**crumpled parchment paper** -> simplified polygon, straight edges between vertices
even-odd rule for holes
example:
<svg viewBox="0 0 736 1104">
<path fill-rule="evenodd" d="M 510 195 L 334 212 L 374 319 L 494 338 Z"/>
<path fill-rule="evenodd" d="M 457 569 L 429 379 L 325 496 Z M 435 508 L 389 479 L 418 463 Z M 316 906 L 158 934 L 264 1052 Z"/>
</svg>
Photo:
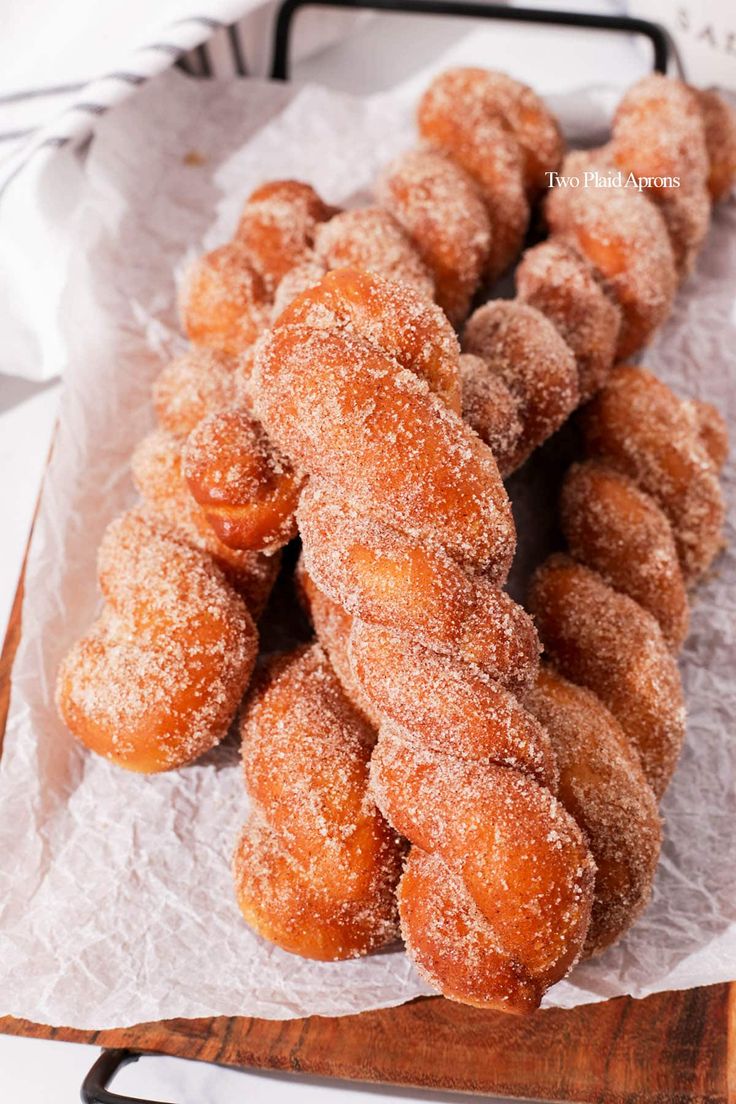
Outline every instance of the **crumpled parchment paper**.
<svg viewBox="0 0 736 1104">
<path fill-rule="evenodd" d="M 134 499 L 127 463 L 134 446 L 153 424 L 148 387 L 165 361 L 182 345 L 177 332 L 175 277 L 189 257 L 229 236 L 245 194 L 266 178 L 291 175 L 307 179 L 332 203 L 355 201 L 392 155 L 411 141 L 414 87 L 360 101 L 310 86 L 301 91 L 257 82 L 191 82 L 173 72 L 155 81 L 102 122 L 86 162 L 87 194 L 62 312 L 69 359 L 61 418 L 28 563 L 22 639 L 15 666 L 13 697 L 0 773 L 0 1012 L 44 1022 L 96 1029 L 161 1018 L 242 1014 L 286 1019 L 313 1013 L 336 1015 L 393 1005 L 429 991 L 399 950 L 348 963 L 319 964 L 288 955 L 258 939 L 242 922 L 233 897 L 229 857 L 247 806 L 235 747 L 229 743 L 186 770 L 154 777 L 130 775 L 87 752 L 70 737 L 56 716 L 52 693 L 59 659 L 96 612 L 95 552 L 105 525 Z M 652 905 L 631 933 L 605 956 L 580 966 L 548 995 L 547 1004 L 562 1006 L 720 981 L 736 974 L 734 663 L 734 546 L 732 542 L 695 598 L 691 636 L 681 659 L 689 710 L 688 743 L 664 805 L 667 833 Z M 679 295 L 675 313 L 645 357 L 656 373 L 688 394 L 713 399 L 736 427 L 734 376 L 736 273 L 736 205 L 720 210 L 696 272 Z M 522 569 L 547 540 L 539 474 L 553 470 L 554 442 L 542 461 L 511 483 L 521 529 Z M 605 96 L 556 103 L 574 129 L 595 137 Z M 727 471 L 727 490 L 734 495 L 733 467 Z"/>
</svg>

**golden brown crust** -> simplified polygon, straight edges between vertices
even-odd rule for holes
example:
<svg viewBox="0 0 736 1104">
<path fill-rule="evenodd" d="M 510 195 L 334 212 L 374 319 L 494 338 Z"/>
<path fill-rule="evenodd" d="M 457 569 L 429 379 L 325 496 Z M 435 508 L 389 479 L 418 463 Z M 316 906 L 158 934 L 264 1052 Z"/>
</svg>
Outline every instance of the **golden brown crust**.
<svg viewBox="0 0 736 1104">
<path fill-rule="evenodd" d="M 347 700 L 321 647 L 316 644 L 273 663 L 249 701 L 242 720 L 243 762 L 247 786 L 255 807 L 238 844 L 234 864 L 238 900 L 246 920 L 260 934 L 292 953 L 327 960 L 357 957 L 391 942 L 398 936 L 395 888 L 401 869 L 402 847 L 368 795 L 368 765 L 375 734 Z"/>
<path fill-rule="evenodd" d="M 502 477 L 513 471 L 517 445 L 523 431 L 519 410 L 519 403 L 499 375 L 495 374 L 482 358 L 473 354 L 465 353 L 460 356 L 460 375 L 462 387 L 462 418 L 491 449 Z"/>
<path fill-rule="evenodd" d="M 713 202 L 719 202 L 727 197 L 736 179 L 736 111 L 716 90 L 694 90 L 697 95 L 705 129 L 705 138 L 709 161 L 708 187 Z"/>
<path fill-rule="evenodd" d="M 461 878 L 438 855 L 414 847 L 410 852 L 399 887 L 399 905 L 402 937 L 419 972 L 437 989 L 450 999 L 481 1008 L 492 1008 L 512 1014 L 527 1014 L 537 1010 L 545 989 L 545 980 L 531 974 L 502 948 Z"/>
<path fill-rule="evenodd" d="M 260 425 L 246 410 L 234 408 L 215 413 L 202 420 L 188 437 L 183 454 L 183 471 L 190 491 L 221 542 L 234 549 L 272 552 L 283 546 L 296 535 L 295 512 L 302 481 L 290 465 L 274 448 Z"/>
<path fill-rule="evenodd" d="M 306 570 L 322 592 L 354 618 L 348 652 L 350 667 L 381 721 L 371 783 L 381 809 L 417 849 L 435 851 L 464 885 L 456 906 L 485 930 L 478 945 L 486 949 L 481 988 L 457 970 L 458 948 L 433 932 L 412 929 L 422 910 L 407 880 L 401 892 L 403 928 L 420 966 L 448 996 L 493 1007 L 533 1007 L 546 987 L 563 975 L 581 951 L 590 915 L 594 867 L 580 830 L 547 788 L 557 773 L 544 733 L 511 695 L 535 676 L 539 646 L 528 615 L 493 583 L 506 577 L 514 531 L 496 466 L 488 449 L 433 392 L 410 354 L 399 360 L 394 350 L 408 347 L 382 319 L 368 327 L 344 326 L 345 307 L 336 302 L 335 274 L 324 281 L 330 310 L 322 310 L 320 286 L 292 306 L 259 350 L 255 373 L 258 412 L 285 452 L 310 476 L 297 510 Z M 397 289 L 379 287 L 378 303 L 388 321 L 397 319 Z M 436 686 L 444 714 L 419 701 L 426 685 Z M 523 979 L 522 992 L 509 989 L 511 973 Z M 431 971 L 423 951 L 433 946 Z"/>
<path fill-rule="evenodd" d="M 646 194 L 659 208 L 664 218 L 673 248 L 676 267 L 680 280 L 688 274 L 707 231 L 710 215 L 710 197 L 707 185 L 709 164 L 703 116 L 696 93 L 679 81 L 656 73 L 639 80 L 624 96 L 615 113 L 610 153 L 613 164 L 628 174 L 632 173 L 646 188 Z"/>
<path fill-rule="evenodd" d="M 487 941 L 538 983 L 540 992 L 564 975 L 578 957 L 590 919 L 594 866 L 581 830 L 550 791 L 521 772 L 483 762 L 437 755 L 407 737 L 404 730 L 385 721 L 371 763 L 371 785 L 378 804 L 391 824 L 419 850 L 436 854 L 461 878 L 478 911 L 477 925 L 486 931 Z M 417 939 L 402 904 L 402 924 L 411 948 Z M 486 1007 L 503 1007 L 505 993 L 489 993 Z M 442 980 L 444 962 L 437 964 L 438 980 Z"/>
<path fill-rule="evenodd" d="M 173 530 L 143 514 L 131 511 L 109 525 L 99 552 L 99 580 L 105 603 L 102 614 L 61 663 L 57 686 L 57 706 L 70 731 L 88 747 L 128 770 L 147 772 L 164 771 L 189 763 L 217 744 L 225 734 L 249 680 L 258 650 L 257 632 L 244 604 L 207 555 L 196 550 Z"/>
<path fill-rule="evenodd" d="M 613 157 L 619 165 L 639 178 L 679 178 L 687 186 L 704 182 L 708 172 L 708 159 L 702 114 L 696 93 L 681 81 L 658 73 L 652 73 L 636 82 L 623 96 L 615 112 L 613 123 Z"/>
<path fill-rule="evenodd" d="M 425 380 L 430 388 L 452 411 L 460 412 L 459 345 L 451 325 L 438 307 L 428 302 L 412 288 L 391 282 L 376 274 L 352 268 L 345 268 L 328 273 L 316 284 L 299 295 L 278 319 L 278 328 L 303 325 L 315 330 L 345 333 L 359 337 L 380 348 L 385 355 L 394 359 L 401 367 Z"/>
<path fill-rule="evenodd" d="M 276 180 L 262 185 L 253 192 L 246 203 L 233 239 L 249 256 L 254 267 L 262 279 L 268 296 L 272 299 L 280 282 L 287 273 L 310 256 L 319 226 L 336 214 L 336 209 L 324 203 L 312 187 L 304 182 L 293 180 Z"/>
<path fill-rule="evenodd" d="M 575 357 L 555 327 L 541 312 L 523 303 L 496 300 L 483 305 L 469 319 L 463 334 L 463 349 L 482 358 L 490 372 L 500 378 L 517 401 L 522 430 L 511 460 L 511 467 L 519 466 L 528 455 L 559 428 L 579 402 L 578 376 Z"/>
<path fill-rule="evenodd" d="M 309 617 L 319 642 L 326 653 L 348 699 L 368 723 L 377 729 L 380 722 L 380 718 L 352 671 L 348 649 L 353 620 L 349 612 L 319 589 L 306 571 L 303 555 L 299 559 L 295 574 L 295 581 L 300 601 Z"/>
<path fill-rule="evenodd" d="M 265 608 L 280 568 L 280 554 L 266 555 L 260 552 L 231 548 L 220 541 L 203 512 L 190 493 L 182 473 L 183 439 L 161 429 L 152 432 L 139 443 L 131 459 L 133 480 L 148 510 L 177 531 L 183 540 L 209 555 L 231 584 L 244 599 L 252 616 L 257 620 Z"/>
<path fill-rule="evenodd" d="M 263 280 L 252 266 L 250 254 L 235 242 L 221 246 L 204 255 L 191 267 L 183 289 L 181 309 L 183 327 L 190 340 L 196 345 L 206 346 L 223 355 L 236 358 L 243 355 L 269 321 L 269 296 Z"/>
<path fill-rule="evenodd" d="M 573 247 L 554 238 L 525 251 L 515 273 L 518 299 L 541 312 L 552 322 L 576 358 L 580 402 L 585 402 L 603 385 L 613 364 L 621 318 L 620 310 L 610 295 L 606 293 L 594 269 Z"/>
<path fill-rule="evenodd" d="M 492 246 L 491 222 L 480 192 L 471 177 L 455 162 L 436 150 L 419 148 L 401 155 L 383 174 L 377 185 L 377 198 L 395 217 L 414 242 L 424 263 L 433 276 L 436 301 L 454 325 L 466 318 L 473 297 L 487 268 Z"/>
<path fill-rule="evenodd" d="M 584 954 L 593 954 L 610 945 L 626 931 L 648 903 L 660 850 L 661 828 L 656 799 L 619 724 L 595 695 L 565 680 L 549 667 L 541 668 L 536 684 L 524 698 L 524 704 L 544 726 L 554 747 L 560 772 L 558 798 L 584 832 L 596 865 L 594 904 Z"/>
<path fill-rule="evenodd" d="M 634 480 L 639 488 L 655 500 L 669 520 L 686 582 L 693 582 L 706 571 L 722 546 L 724 502 L 715 467 L 693 425 L 692 412 L 668 387 L 642 368 L 623 364 L 615 370 L 606 386 L 586 409 L 583 420 L 584 435 L 588 452 Z"/>
<path fill-rule="evenodd" d="M 698 400 L 693 399 L 683 401 L 683 409 L 692 419 L 695 430 L 700 441 L 716 470 L 720 472 L 728 458 L 729 444 L 727 423 L 722 415 L 712 404 Z"/>
<path fill-rule="evenodd" d="M 411 733 L 413 739 L 432 752 L 509 767 L 529 775 L 554 792 L 557 785 L 557 766 L 549 740 L 544 730 L 509 691 L 483 668 L 456 657 L 443 654 L 380 625 L 354 620 L 349 644 L 349 655 L 354 675 L 375 710 L 383 717 Z"/>
<path fill-rule="evenodd" d="M 375 205 L 364 208 L 342 212 L 318 228 L 315 240 L 315 252 L 327 269 L 332 270 L 347 267 L 363 270 L 401 284 L 407 284 L 420 294 L 431 300 L 434 296 L 435 286 L 432 274 L 401 224 L 389 211 Z"/>
<path fill-rule="evenodd" d="M 529 616 L 488 578 L 471 575 L 441 550 L 433 551 L 422 539 L 413 541 L 403 533 L 353 510 L 337 499 L 331 487 L 312 477 L 303 493 L 297 514 L 307 570 L 324 592 L 342 604 L 350 613 L 372 623 L 384 624 L 419 642 L 429 642 L 436 649 L 484 667 L 507 685 L 522 685 L 532 676 L 538 658 L 538 642 Z"/>
<path fill-rule="evenodd" d="M 661 797 L 674 770 L 684 736 L 685 714 L 677 665 L 655 619 L 628 596 L 611 589 L 599 574 L 565 556 L 552 556 L 535 574 L 528 599 L 547 655 L 564 676 L 595 693 L 616 718 L 641 759 L 645 775 L 657 797 Z"/>
<path fill-rule="evenodd" d="M 442 74 L 432 82 L 420 101 L 417 117 L 420 134 L 427 142 L 447 155 L 475 181 L 481 191 L 491 222 L 492 247 L 486 266 L 486 278 L 494 279 L 504 271 L 519 252 L 529 220 L 529 206 L 525 175 L 527 160 L 524 152 L 507 121 L 498 109 L 493 89 L 488 84 L 486 71 L 478 69 L 454 69 Z"/>
<path fill-rule="evenodd" d="M 596 268 L 622 311 L 622 324 L 618 336 L 617 356 L 624 359 L 645 345 L 670 312 L 677 284 L 673 251 L 662 214 L 646 196 L 631 188 L 591 185 L 587 187 L 560 187 L 552 189 L 548 195 L 545 207 L 548 223 L 553 234 L 568 242 Z M 578 151 L 566 158 L 562 170 L 565 176 L 578 176 L 601 169 L 599 153 Z"/>
<path fill-rule="evenodd" d="M 677 653 L 684 642 L 688 625 L 688 600 L 671 528 L 666 517 L 651 497 L 639 489 L 632 479 L 596 461 L 588 461 L 571 468 L 564 483 L 560 508 L 562 528 L 572 556 L 597 571 L 609 585 L 630 597 L 656 618 L 670 647 Z"/>
<path fill-rule="evenodd" d="M 483 571 L 501 563 L 506 570 L 513 550 L 513 526 L 508 502 L 491 452 L 430 390 L 424 378 L 418 378 L 378 344 L 350 331 L 290 322 L 302 308 L 297 299 L 261 346 L 257 363 L 258 412 L 272 437 L 300 469 L 328 479 L 335 493 L 367 515 L 406 529 L 435 547 L 442 546 L 452 556 Z M 376 297 L 390 321 L 398 297 L 408 290 L 371 278 L 380 293 Z M 320 316 L 312 307 L 323 286 L 332 294 L 334 272 L 311 292 L 308 318 Z"/>
<path fill-rule="evenodd" d="M 158 424 L 170 433 L 184 437 L 207 415 L 217 410 L 249 402 L 248 380 L 251 368 L 252 350 L 248 350 L 242 357 L 235 359 L 206 348 L 194 347 L 165 366 L 153 383 L 153 402 Z"/>
</svg>

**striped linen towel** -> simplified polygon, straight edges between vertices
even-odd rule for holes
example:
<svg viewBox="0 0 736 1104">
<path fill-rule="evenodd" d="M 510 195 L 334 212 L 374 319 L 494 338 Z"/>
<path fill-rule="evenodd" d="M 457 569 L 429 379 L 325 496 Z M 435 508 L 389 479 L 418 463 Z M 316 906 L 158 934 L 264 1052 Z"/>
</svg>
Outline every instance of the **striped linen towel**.
<svg viewBox="0 0 736 1104">
<path fill-rule="evenodd" d="M 63 372 L 63 348 L 57 323 L 69 257 L 74 248 L 72 217 L 83 189 L 80 154 L 100 118 L 142 84 L 175 63 L 193 76 L 266 76 L 270 68 L 272 35 L 279 0 L 132 0 L 75 0 L 65 5 L 53 5 L 47 0 L 41 5 L 16 5 L 6 21 L 0 43 L 0 305 L 0 372 L 42 382 Z M 314 10 L 300 14 L 294 58 L 303 57 L 342 38 L 362 15 Z"/>
<path fill-rule="evenodd" d="M 49 6 L 40 20 L 38 4 L 11 18 L 11 25 L 0 43 L 0 190 L 37 150 L 53 150 L 73 140 L 83 140 L 94 128 L 95 120 L 139 85 L 176 62 L 193 76 L 266 76 L 270 63 L 272 31 L 278 4 L 274 0 L 169 0 L 153 5 L 142 0 L 99 4 L 98 0 L 77 0 L 73 5 Z M 345 12 L 319 13 L 312 11 L 300 16 L 298 44 L 302 56 L 337 39 L 357 17 Z"/>
</svg>

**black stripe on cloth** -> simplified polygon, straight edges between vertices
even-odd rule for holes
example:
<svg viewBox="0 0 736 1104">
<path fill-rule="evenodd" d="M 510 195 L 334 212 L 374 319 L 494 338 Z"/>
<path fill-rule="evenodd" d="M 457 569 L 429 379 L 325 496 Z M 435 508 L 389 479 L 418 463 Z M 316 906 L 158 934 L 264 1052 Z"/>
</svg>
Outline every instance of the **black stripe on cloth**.
<svg viewBox="0 0 736 1104">
<path fill-rule="evenodd" d="M 176 21 L 171 26 L 179 26 L 183 24 L 194 22 L 214 30 L 223 29 L 226 25 L 224 22 L 214 18 L 205 16 L 189 16 Z"/>
<path fill-rule="evenodd" d="M 0 133 L 0 142 L 15 140 L 23 138 L 33 133 L 33 128 L 26 128 L 17 130 Z"/>
<path fill-rule="evenodd" d="M 142 84 L 149 78 L 145 75 L 119 71 L 105 74 L 100 80 L 116 80 L 136 86 Z"/>
<path fill-rule="evenodd" d="M 87 82 L 81 83 L 73 83 L 25 90 L 17 92 L 0 95 L 0 105 L 18 103 L 30 99 L 49 97 L 72 93 L 81 90 L 85 87 Z"/>
<path fill-rule="evenodd" d="M 84 103 L 75 103 L 68 108 L 69 111 L 77 112 L 81 112 L 98 116 L 103 114 L 108 110 L 110 105 L 104 104 L 82 102 Z"/>
</svg>

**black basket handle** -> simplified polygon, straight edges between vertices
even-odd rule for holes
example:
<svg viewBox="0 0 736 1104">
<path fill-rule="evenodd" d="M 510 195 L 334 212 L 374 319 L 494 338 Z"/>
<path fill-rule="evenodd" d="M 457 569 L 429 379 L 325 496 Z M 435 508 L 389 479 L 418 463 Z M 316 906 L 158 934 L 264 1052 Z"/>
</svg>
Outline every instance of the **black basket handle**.
<svg viewBox="0 0 736 1104">
<path fill-rule="evenodd" d="M 307 7 L 322 7 L 352 10 L 366 10 L 464 17 L 604 30 L 641 35 L 649 39 L 653 48 L 653 69 L 662 73 L 666 72 L 670 51 L 670 42 L 666 31 L 659 25 L 646 20 L 626 16 L 606 15 L 532 8 L 528 9 L 488 3 L 474 3 L 467 0 L 282 0 L 275 26 L 272 71 L 272 79 L 289 80 L 289 49 L 294 16 L 301 9 Z"/>
<path fill-rule="evenodd" d="M 121 1095 L 109 1091 L 108 1086 L 116 1074 L 124 1065 L 136 1061 L 141 1057 L 140 1053 L 125 1049 L 103 1049 L 99 1056 L 85 1078 L 80 1093 L 82 1104 L 167 1104 L 167 1102 L 159 1102 Z"/>
</svg>

